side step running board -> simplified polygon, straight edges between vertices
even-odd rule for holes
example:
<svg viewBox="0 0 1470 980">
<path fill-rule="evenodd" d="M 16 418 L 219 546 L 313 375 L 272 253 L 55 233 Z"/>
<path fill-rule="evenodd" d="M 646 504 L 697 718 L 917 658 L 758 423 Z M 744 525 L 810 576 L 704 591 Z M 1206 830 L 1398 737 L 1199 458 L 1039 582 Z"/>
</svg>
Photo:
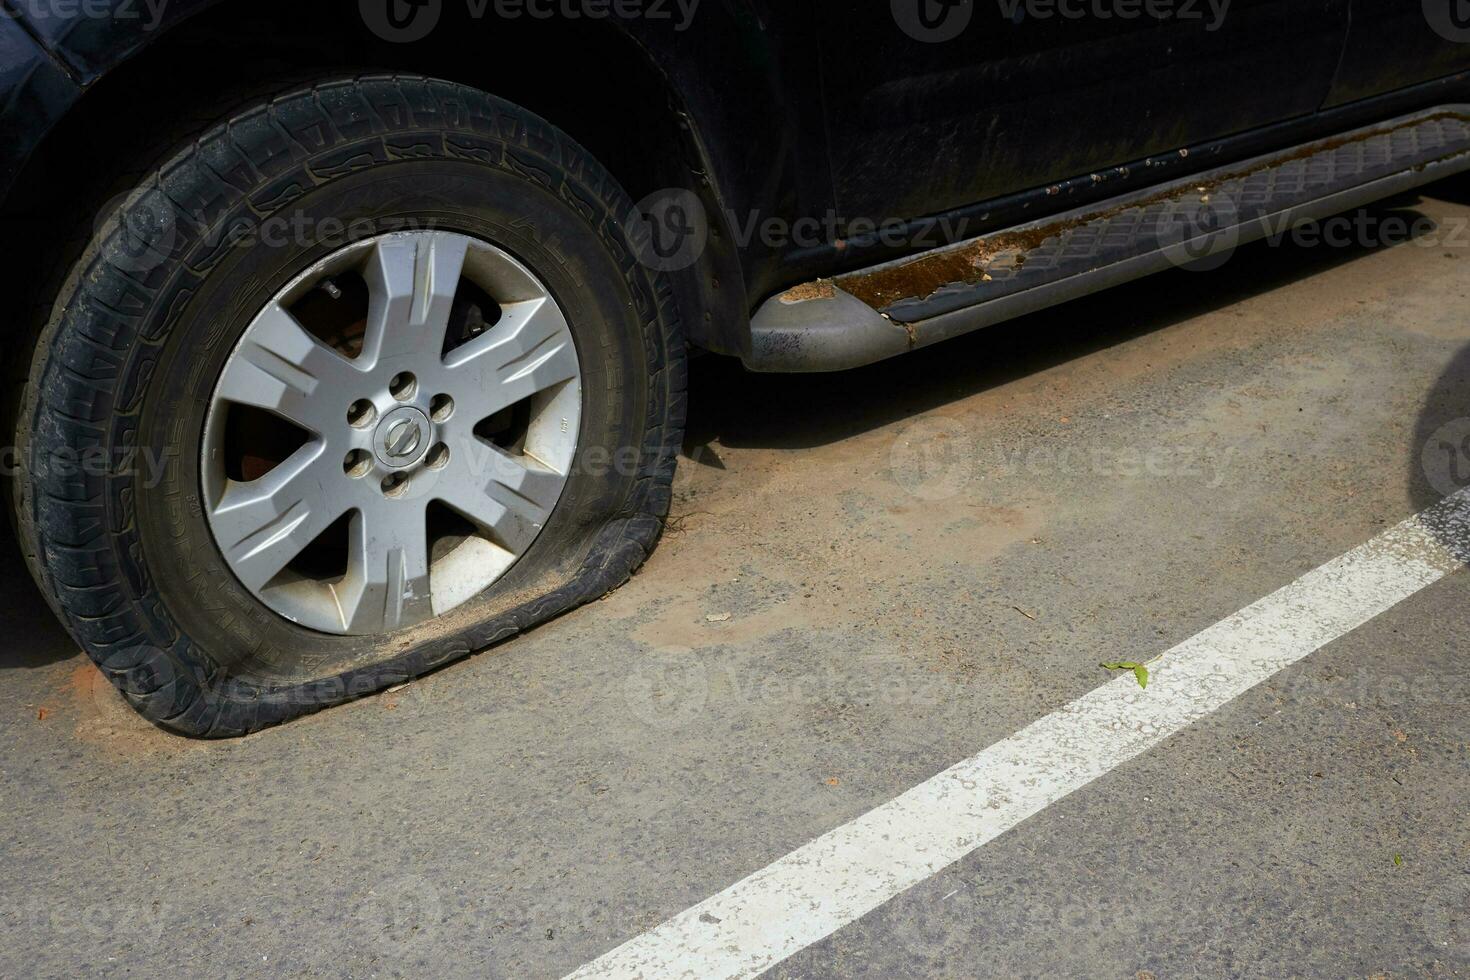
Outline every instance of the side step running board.
<svg viewBox="0 0 1470 980">
<path fill-rule="evenodd" d="M 1255 159 L 875 267 L 801 285 L 767 301 L 755 314 L 749 369 L 768 372 L 834 371 L 862 366 L 1175 266 L 1203 263 L 1239 245 L 1289 230 L 1295 222 L 1324 218 L 1470 168 L 1470 104 L 1443 107 Z"/>
</svg>

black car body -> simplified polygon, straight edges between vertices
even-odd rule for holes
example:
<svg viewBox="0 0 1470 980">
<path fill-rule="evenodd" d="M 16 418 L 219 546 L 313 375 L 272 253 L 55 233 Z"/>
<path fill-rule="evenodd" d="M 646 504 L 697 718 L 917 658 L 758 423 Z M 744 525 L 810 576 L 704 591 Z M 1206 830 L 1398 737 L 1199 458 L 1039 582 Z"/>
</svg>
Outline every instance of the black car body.
<svg viewBox="0 0 1470 980">
<path fill-rule="evenodd" d="M 717 233 L 690 282 L 690 338 L 699 346 L 733 355 L 748 351 L 748 313 L 785 287 L 941 243 L 947 227 L 975 235 L 1427 107 L 1470 100 L 1470 26 L 1453 0 L 1232 0 L 1102 4 L 843 0 L 703 0 L 692 5 L 653 0 L 626 8 L 609 2 L 372 0 L 307 4 L 235 0 L 98 0 L 51 4 L 6 0 L 0 31 L 0 186 L 9 216 L 31 214 L 76 175 L 73 150 L 119 113 L 184 112 L 204 91 L 178 92 L 174 79 L 200 75 L 226 90 L 313 68 L 412 70 L 475 84 L 517 101 L 562 125 L 608 164 L 636 199 L 672 187 L 699 193 Z M 407 44 L 373 34 L 374 9 L 406 26 Z M 901 225 L 883 237 L 865 230 Z"/>
</svg>

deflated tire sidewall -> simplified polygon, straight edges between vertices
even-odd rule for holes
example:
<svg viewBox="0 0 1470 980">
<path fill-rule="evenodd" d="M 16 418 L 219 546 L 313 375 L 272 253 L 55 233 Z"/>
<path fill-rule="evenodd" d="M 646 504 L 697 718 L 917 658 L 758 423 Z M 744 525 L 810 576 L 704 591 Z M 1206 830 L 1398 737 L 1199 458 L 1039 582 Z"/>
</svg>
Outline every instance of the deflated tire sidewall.
<svg viewBox="0 0 1470 980">
<path fill-rule="evenodd" d="M 395 79 L 322 86 L 300 99 L 302 117 L 321 116 L 324 90 L 340 101 L 438 98 L 439 114 L 421 110 L 428 122 L 331 142 L 267 176 L 268 153 L 247 167 L 230 157 L 252 158 L 243 126 L 206 134 L 126 206 L 156 215 L 192 203 L 165 232 L 170 253 L 150 268 L 139 268 L 135 221 L 89 248 L 41 340 L 42 377 L 29 412 L 36 456 L 100 448 L 108 457 L 165 461 L 161 482 L 151 487 L 148 465 L 97 475 L 37 475 L 32 479 L 38 573 L 84 646 L 146 716 L 188 734 L 237 734 L 383 688 L 501 639 L 619 585 L 651 549 L 665 514 L 683 413 L 683 343 L 667 282 L 637 263 L 624 224 L 633 207 L 615 183 L 571 141 L 517 108 L 448 83 Z M 205 414 L 222 365 L 255 314 L 300 270 L 353 240 L 399 230 L 449 230 L 490 241 L 518 258 L 546 283 L 569 320 L 583 371 L 583 425 L 572 476 L 548 525 L 515 567 L 485 594 L 433 622 L 385 637 L 332 637 L 297 627 L 266 609 L 233 578 L 211 536 L 200 499 L 200 450 Z M 58 409 L 81 400 L 85 423 L 67 424 Z M 82 601 L 68 584 L 96 581 L 95 599 Z M 446 129 L 447 103 L 461 103 L 462 116 Z M 273 116 L 288 117 L 290 96 L 272 105 Z M 207 228 L 194 224 L 189 214 L 209 214 Z M 231 226 L 245 232 L 239 244 L 229 244 Z M 394 114 L 377 109 L 376 129 Z"/>
</svg>

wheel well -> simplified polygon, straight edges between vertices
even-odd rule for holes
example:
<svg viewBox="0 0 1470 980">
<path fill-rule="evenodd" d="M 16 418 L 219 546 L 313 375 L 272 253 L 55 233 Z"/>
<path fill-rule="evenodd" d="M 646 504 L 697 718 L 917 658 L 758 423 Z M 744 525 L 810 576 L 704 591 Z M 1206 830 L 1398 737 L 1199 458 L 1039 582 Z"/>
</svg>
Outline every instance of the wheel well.
<svg viewBox="0 0 1470 980">
<path fill-rule="evenodd" d="M 108 199 L 132 185 L 132 177 L 156 163 L 185 134 L 257 97 L 334 72 L 406 71 L 461 82 L 511 100 L 543 116 L 572 135 L 614 174 L 635 201 L 659 189 L 685 188 L 704 196 L 710 214 L 719 214 L 717 194 L 683 105 L 646 52 L 621 29 L 605 21 L 476 20 L 446 3 L 444 19 L 428 38 L 411 44 L 389 44 L 368 32 L 354 2 L 300 3 L 295 0 L 227 0 L 173 28 L 92 85 L 41 144 L 17 180 L 0 217 L 48 246 L 32 250 L 39 267 L 21 273 L 24 284 L 48 280 L 58 258 L 55 248 L 82 228 Z M 689 325 L 707 322 L 701 311 L 709 273 L 696 270 L 675 285 Z"/>
</svg>

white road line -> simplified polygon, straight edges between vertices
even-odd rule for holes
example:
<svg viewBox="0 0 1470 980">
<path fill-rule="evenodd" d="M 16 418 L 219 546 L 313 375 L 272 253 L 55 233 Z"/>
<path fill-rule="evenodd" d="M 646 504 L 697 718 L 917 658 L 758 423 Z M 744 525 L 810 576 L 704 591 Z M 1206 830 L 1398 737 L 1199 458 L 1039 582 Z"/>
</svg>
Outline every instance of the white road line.
<svg viewBox="0 0 1470 980">
<path fill-rule="evenodd" d="M 738 978 L 758 975 L 935 874 L 1049 806 L 1204 717 L 1260 683 L 1463 566 L 1470 553 L 1470 491 L 1463 491 L 1171 649 L 1157 664 L 1145 693 L 1127 673 L 868 813 L 828 833 L 578 970 L 570 977 L 669 977 Z"/>
</svg>

